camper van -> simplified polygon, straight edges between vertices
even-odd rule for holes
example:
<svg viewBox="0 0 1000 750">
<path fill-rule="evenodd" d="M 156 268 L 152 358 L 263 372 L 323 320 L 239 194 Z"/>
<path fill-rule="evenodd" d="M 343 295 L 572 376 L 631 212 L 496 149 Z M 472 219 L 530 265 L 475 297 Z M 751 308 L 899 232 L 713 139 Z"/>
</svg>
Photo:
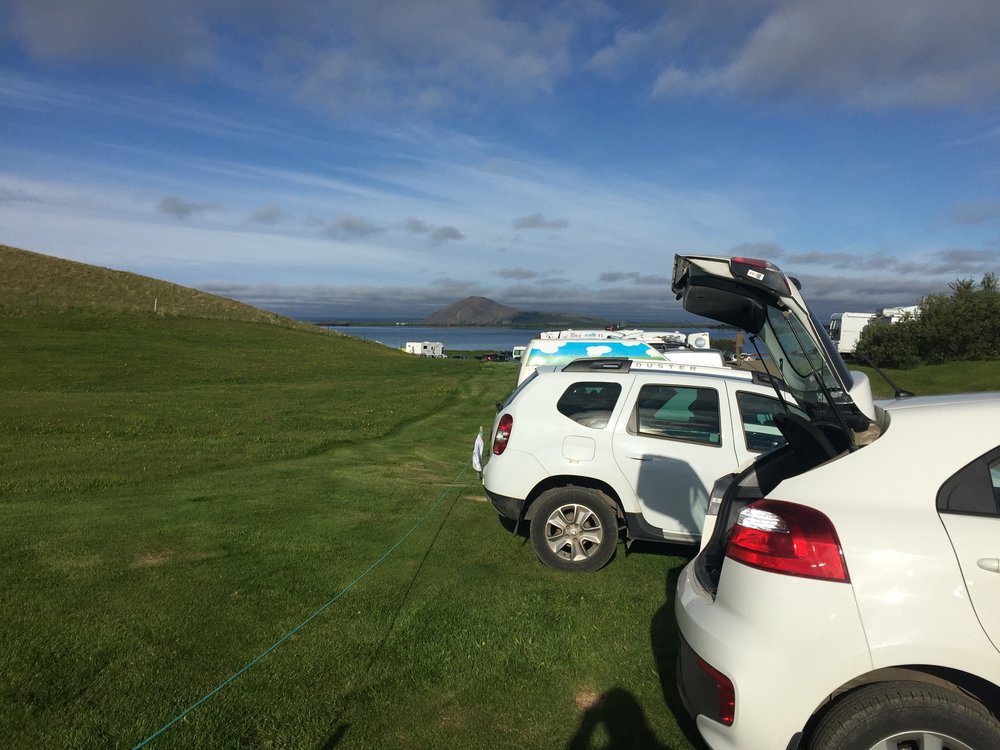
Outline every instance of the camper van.
<svg viewBox="0 0 1000 750">
<path fill-rule="evenodd" d="M 714 367 L 721 367 L 725 364 L 722 353 L 715 349 L 697 348 L 693 345 L 668 347 L 661 349 L 658 342 L 649 342 L 634 338 L 612 339 L 586 339 L 540 338 L 532 340 L 522 357 L 517 383 L 521 385 L 539 366 L 567 364 L 578 359 L 601 357 L 625 358 L 637 361 L 663 362 Z"/>
<path fill-rule="evenodd" d="M 868 324 L 877 318 L 876 314 L 865 312 L 844 312 L 832 314 L 829 326 L 829 335 L 840 353 L 853 354 L 862 332 Z"/>
<path fill-rule="evenodd" d="M 600 357 L 614 357 L 638 360 L 649 360 L 665 361 L 664 355 L 647 343 L 635 340 L 609 339 L 595 339 L 539 338 L 531 341 L 522 357 L 517 383 L 519 385 L 540 366 L 566 364 L 578 359 Z"/>
<path fill-rule="evenodd" d="M 445 356 L 444 351 L 444 346 L 442 342 L 425 342 L 406 342 L 404 349 L 405 353 L 415 354 L 420 356 L 436 358 L 442 358 Z"/>
</svg>

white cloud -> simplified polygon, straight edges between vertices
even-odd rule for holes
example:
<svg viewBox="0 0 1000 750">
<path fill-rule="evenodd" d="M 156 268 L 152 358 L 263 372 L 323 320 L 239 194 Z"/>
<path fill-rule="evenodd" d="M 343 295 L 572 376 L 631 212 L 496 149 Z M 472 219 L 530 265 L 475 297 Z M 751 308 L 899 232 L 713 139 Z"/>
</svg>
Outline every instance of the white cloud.
<svg viewBox="0 0 1000 750">
<path fill-rule="evenodd" d="M 653 94 L 660 97 L 708 93 L 752 99 L 804 100 L 825 99 L 867 109 L 966 106 L 996 100 L 1000 94 L 1000 47 L 995 40 L 1000 23 L 1000 5 L 990 0 L 955 0 L 944 7 L 936 0 L 843 0 L 833 3 L 820 0 L 783 3 L 764 15 L 740 44 L 734 46 L 721 64 L 705 65 L 683 61 L 668 62 L 654 85 Z"/>
</svg>

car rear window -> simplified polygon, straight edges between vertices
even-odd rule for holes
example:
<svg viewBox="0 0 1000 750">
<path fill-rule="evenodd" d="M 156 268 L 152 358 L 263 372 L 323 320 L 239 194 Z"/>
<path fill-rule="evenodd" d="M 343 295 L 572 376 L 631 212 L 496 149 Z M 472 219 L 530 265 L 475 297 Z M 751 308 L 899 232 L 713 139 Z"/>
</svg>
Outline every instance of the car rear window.
<svg viewBox="0 0 1000 750">
<path fill-rule="evenodd" d="M 596 429 L 606 428 L 622 390 L 620 382 L 579 382 L 572 385 L 564 392 L 557 403 L 557 411 L 584 426 Z"/>
<path fill-rule="evenodd" d="M 721 445 L 719 398 L 715 389 L 662 385 L 648 385 L 641 388 L 636 407 L 636 426 L 639 434 L 658 437 L 717 445 Z"/>
</svg>

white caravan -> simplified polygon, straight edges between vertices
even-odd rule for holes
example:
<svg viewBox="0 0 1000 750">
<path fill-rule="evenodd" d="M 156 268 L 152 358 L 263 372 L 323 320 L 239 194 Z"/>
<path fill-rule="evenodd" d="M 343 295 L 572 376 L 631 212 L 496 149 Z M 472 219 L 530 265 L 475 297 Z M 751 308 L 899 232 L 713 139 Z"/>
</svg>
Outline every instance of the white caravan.
<svg viewBox="0 0 1000 750">
<path fill-rule="evenodd" d="M 845 312 L 832 314 L 829 326 L 830 337 L 837 346 L 838 352 L 843 353 L 853 354 L 862 332 L 867 325 L 877 318 L 877 314 L 865 312 Z"/>
</svg>

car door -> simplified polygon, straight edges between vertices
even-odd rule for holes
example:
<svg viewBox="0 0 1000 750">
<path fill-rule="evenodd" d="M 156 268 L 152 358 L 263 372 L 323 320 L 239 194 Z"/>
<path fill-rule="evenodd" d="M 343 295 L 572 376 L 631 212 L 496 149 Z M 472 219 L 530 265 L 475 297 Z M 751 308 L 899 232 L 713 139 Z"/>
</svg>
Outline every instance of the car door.
<svg viewBox="0 0 1000 750">
<path fill-rule="evenodd" d="M 1000 447 L 970 463 L 943 485 L 937 499 L 938 511 L 952 543 L 972 605 L 983 628 L 995 647 L 1000 651 Z"/>
<path fill-rule="evenodd" d="M 661 532 L 665 538 L 694 540 L 701 534 L 709 493 L 716 478 L 733 470 L 738 463 L 732 434 L 730 409 L 723 381 L 673 379 L 666 377 L 662 379 L 638 378 L 628 395 L 624 411 L 613 436 L 613 450 L 616 462 L 635 494 L 645 522 Z"/>
</svg>

